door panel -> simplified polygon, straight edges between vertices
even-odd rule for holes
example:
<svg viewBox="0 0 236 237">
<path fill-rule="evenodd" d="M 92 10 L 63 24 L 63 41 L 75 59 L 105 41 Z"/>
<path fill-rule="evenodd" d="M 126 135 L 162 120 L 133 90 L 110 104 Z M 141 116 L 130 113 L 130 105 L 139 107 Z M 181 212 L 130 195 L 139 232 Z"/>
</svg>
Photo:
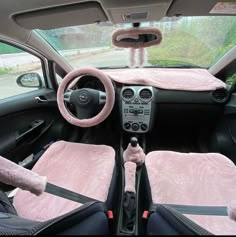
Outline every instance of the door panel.
<svg viewBox="0 0 236 237">
<path fill-rule="evenodd" d="M 67 123 L 62 117 L 58 109 L 56 101 L 56 92 L 49 89 L 43 89 L 9 98 L 5 100 L 1 100 L 0 105 L 0 155 L 1 155 L 13 161 L 18 162 L 20 161 L 32 153 L 36 153 L 44 146 L 52 141 L 61 140 L 72 140 L 76 141 L 80 136 L 80 132 L 78 128 Z M 38 96 L 44 98 L 48 102 L 39 102 L 34 98 Z"/>
<path fill-rule="evenodd" d="M 39 90 L 23 94 L 19 96 L 12 97 L 4 100 L 0 100 L 0 155 L 16 163 L 20 162 L 30 155 L 34 155 L 41 151 L 44 146 L 52 142 L 59 140 L 63 140 L 75 142 L 79 140 L 82 134 L 79 128 L 68 123 L 61 115 L 58 109 L 56 99 L 56 92 L 49 89 L 41 89 Z M 0 183 L 0 189 L 6 191 L 11 189 L 14 187 Z M 39 102 L 35 99 L 38 95 L 48 101 L 44 103 Z"/>
</svg>

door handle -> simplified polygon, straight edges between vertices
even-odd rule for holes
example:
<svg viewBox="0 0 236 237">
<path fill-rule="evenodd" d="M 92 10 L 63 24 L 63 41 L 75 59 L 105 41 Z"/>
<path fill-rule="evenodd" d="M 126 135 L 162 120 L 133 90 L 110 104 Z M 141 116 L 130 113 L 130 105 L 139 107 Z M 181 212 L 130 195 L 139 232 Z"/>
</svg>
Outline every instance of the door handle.
<svg viewBox="0 0 236 237">
<path fill-rule="evenodd" d="M 35 100 L 39 103 L 46 103 L 49 101 L 44 97 L 40 96 L 36 96 L 38 97 L 35 97 Z"/>
</svg>

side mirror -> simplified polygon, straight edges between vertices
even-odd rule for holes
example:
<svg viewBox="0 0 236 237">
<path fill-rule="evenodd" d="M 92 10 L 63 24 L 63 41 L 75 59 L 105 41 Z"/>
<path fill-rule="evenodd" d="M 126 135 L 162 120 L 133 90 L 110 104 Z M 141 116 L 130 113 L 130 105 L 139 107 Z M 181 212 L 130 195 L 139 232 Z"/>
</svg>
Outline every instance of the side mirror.
<svg viewBox="0 0 236 237">
<path fill-rule="evenodd" d="M 21 87 L 36 88 L 41 88 L 43 83 L 42 82 L 41 76 L 37 73 L 31 72 L 33 73 L 26 73 L 19 76 L 16 81 L 17 85 Z"/>
</svg>

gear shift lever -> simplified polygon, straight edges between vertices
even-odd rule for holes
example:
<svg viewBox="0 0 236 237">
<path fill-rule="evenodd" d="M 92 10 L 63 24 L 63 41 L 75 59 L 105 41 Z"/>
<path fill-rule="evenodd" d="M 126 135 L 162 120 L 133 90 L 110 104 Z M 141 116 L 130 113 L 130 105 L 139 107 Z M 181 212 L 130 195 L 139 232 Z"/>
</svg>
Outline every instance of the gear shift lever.
<svg viewBox="0 0 236 237">
<path fill-rule="evenodd" d="M 138 139 L 136 137 L 132 137 L 130 140 L 130 143 L 132 147 L 136 147 L 138 144 Z"/>
</svg>

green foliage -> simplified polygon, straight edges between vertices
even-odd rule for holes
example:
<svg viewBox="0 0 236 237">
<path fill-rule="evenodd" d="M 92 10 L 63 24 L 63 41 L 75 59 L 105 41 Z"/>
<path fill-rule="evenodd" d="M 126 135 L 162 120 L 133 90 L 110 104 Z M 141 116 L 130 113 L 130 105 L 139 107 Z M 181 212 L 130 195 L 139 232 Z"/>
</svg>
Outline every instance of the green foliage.
<svg viewBox="0 0 236 237">
<path fill-rule="evenodd" d="M 178 62 L 186 62 L 187 65 L 192 64 L 207 68 L 218 60 L 235 45 L 236 39 L 236 19 L 231 17 L 221 17 L 213 16 L 211 17 L 193 17 L 183 18 L 176 22 L 172 22 L 172 28 L 166 30 L 165 25 L 159 25 L 163 33 L 164 31 L 164 38 L 160 45 L 148 49 L 149 56 L 148 58 L 148 62 L 153 65 L 160 60 L 174 60 Z"/>
<path fill-rule="evenodd" d="M 196 37 L 184 32 L 176 32 L 171 34 L 171 37 L 164 38 L 160 46 L 157 46 L 148 48 L 148 62 L 153 65 L 159 65 L 155 62 L 162 61 L 167 61 L 171 60 L 170 64 L 173 65 L 173 61 L 176 61 L 177 64 L 184 64 L 190 65 L 188 64 L 196 65 L 202 67 L 206 67 L 206 65 L 214 59 L 214 55 L 210 48 L 203 42 L 199 41 Z"/>
<path fill-rule="evenodd" d="M 7 74 L 12 70 L 8 68 L 0 68 L 0 75 Z"/>
<path fill-rule="evenodd" d="M 236 79 L 236 73 L 234 73 L 234 74 L 226 78 L 226 84 L 230 85 L 231 86 Z"/>
</svg>

